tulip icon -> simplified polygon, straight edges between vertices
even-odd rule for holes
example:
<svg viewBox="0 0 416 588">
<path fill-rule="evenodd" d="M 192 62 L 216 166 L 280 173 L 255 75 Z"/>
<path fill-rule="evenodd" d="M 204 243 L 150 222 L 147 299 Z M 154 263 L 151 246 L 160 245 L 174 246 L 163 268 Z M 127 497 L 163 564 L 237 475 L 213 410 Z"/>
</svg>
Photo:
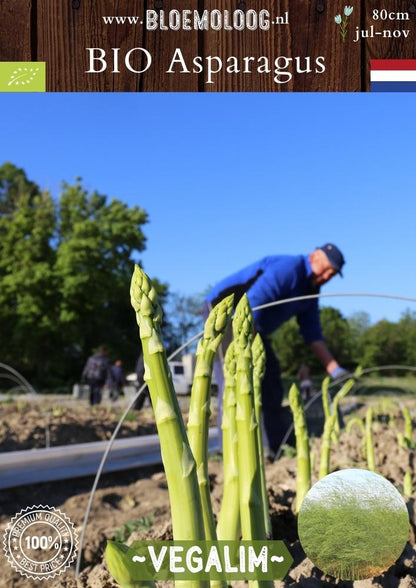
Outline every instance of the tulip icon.
<svg viewBox="0 0 416 588">
<path fill-rule="evenodd" d="M 347 5 L 344 8 L 344 18 L 342 18 L 341 14 L 337 14 L 334 18 L 335 23 L 340 26 L 340 30 L 343 41 L 345 42 L 347 32 L 348 20 L 349 16 L 352 14 L 353 10 L 353 6 Z"/>
</svg>

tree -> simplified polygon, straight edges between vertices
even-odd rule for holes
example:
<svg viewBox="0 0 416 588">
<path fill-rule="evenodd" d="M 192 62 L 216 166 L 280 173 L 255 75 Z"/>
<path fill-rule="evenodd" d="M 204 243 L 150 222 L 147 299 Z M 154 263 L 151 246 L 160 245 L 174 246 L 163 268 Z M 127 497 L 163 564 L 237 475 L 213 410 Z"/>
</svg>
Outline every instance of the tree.
<svg viewBox="0 0 416 588">
<path fill-rule="evenodd" d="M 344 366 L 350 365 L 352 361 L 353 346 L 350 328 L 349 324 L 340 311 L 331 307 L 323 307 L 320 312 L 321 324 L 324 338 L 327 343 L 329 348 L 338 362 Z"/>
<path fill-rule="evenodd" d="M 133 265 L 133 254 L 145 248 L 145 239 L 141 226 L 147 222 L 147 214 L 137 206 L 130 208 L 120 201 L 114 199 L 108 203 L 107 197 L 95 192 L 88 194 L 78 179 L 74 185 L 64 184 L 58 205 L 58 214 L 59 222 L 56 232 L 57 239 L 55 272 L 59 283 L 60 301 L 59 321 L 67 333 L 67 339 L 78 342 L 84 352 L 103 340 L 112 346 L 117 345 L 119 354 L 126 353 L 127 341 L 131 340 L 132 318 L 129 300 L 129 286 Z"/>
<path fill-rule="evenodd" d="M 404 344 L 404 354 L 401 362 L 405 365 L 416 367 L 416 312 L 414 311 L 407 310 L 401 317 L 398 325 L 400 336 Z"/>
<path fill-rule="evenodd" d="M 371 323 L 370 319 L 370 315 L 366 312 L 362 311 L 354 312 L 347 320 L 349 325 L 352 344 L 352 358 L 359 364 L 361 364 L 361 359 L 359 353 L 361 343 L 361 339 L 364 334 L 369 327 Z"/>
<path fill-rule="evenodd" d="M 13 214 L 17 206 L 21 196 L 24 194 L 31 203 L 34 198 L 40 194 L 38 185 L 28 180 L 27 176 L 24 170 L 15 166 L 9 162 L 7 162 L 1 166 L 0 181 L 0 217 Z"/>
<path fill-rule="evenodd" d="M 137 330 L 129 298 L 130 279 L 137 254 L 145 249 L 146 240 L 141 228 L 147 223 L 147 213 L 137 206 L 131 207 L 116 199 L 108 200 L 107 196 L 95 192 L 89 193 L 78 178 L 72 185 L 64 182 L 61 193 L 56 200 L 29 180 L 24 171 L 9 163 L 0 167 L 0 308 L 2 360 L 42 380 L 45 373 L 60 378 L 73 378 L 92 349 L 101 343 L 106 343 L 115 356 L 125 359 L 133 365 L 139 349 Z M 156 281 L 163 302 L 168 294 L 167 285 Z"/>
<path fill-rule="evenodd" d="M 0 293 L 1 333 L 0 337 L 3 361 L 16 363 L 17 358 L 19 367 L 26 369 L 31 365 L 39 362 L 41 354 L 56 344 L 56 338 L 51 333 L 51 329 L 56 332 L 56 281 L 53 274 L 54 252 L 51 245 L 56 219 L 53 201 L 47 192 L 42 193 L 33 183 L 28 180 L 24 171 L 9 164 L 0 167 L 0 193 L 2 214 L 0 218 Z"/>
<path fill-rule="evenodd" d="M 203 317 L 202 313 L 204 298 L 204 294 L 192 295 L 188 296 L 177 292 L 169 295 L 166 306 L 167 314 L 167 323 L 163 331 L 170 353 L 174 351 L 185 343 L 203 329 Z M 195 349 L 195 344 L 184 351 L 189 352 Z"/>
<path fill-rule="evenodd" d="M 309 348 L 305 343 L 301 334 L 295 317 L 292 317 L 289 321 L 285 322 L 272 336 L 272 346 L 279 360 L 282 373 L 289 376 L 296 376 L 301 364 L 305 363 L 311 367 L 311 363 L 314 362 L 314 357 Z"/>
<path fill-rule="evenodd" d="M 279 328 L 272 336 L 272 344 L 280 362 L 282 373 L 295 376 L 302 362 L 306 363 L 314 373 L 322 373 L 322 366 L 305 343 L 301 334 L 295 316 Z M 351 364 L 352 345 L 351 336 L 348 322 L 337 309 L 329 307 L 322 307 L 320 311 L 321 324 L 324 338 L 329 348 L 339 362 L 344 365 Z"/>
<path fill-rule="evenodd" d="M 406 347 L 403 337 L 398 324 L 397 324 L 384 319 L 369 327 L 363 334 L 360 341 L 359 350 L 363 367 L 372 367 L 397 364 L 401 366 L 404 362 Z"/>
</svg>

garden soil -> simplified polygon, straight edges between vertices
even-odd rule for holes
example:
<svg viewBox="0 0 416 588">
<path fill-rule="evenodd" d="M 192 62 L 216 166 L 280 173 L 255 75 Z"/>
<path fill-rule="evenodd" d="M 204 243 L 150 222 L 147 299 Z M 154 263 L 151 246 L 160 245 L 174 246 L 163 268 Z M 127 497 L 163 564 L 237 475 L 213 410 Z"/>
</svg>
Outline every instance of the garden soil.
<svg viewBox="0 0 416 588">
<path fill-rule="evenodd" d="M 107 539 L 124 537 L 128 543 L 136 539 L 170 539 L 172 534 L 167 486 L 162 466 L 103 475 L 95 496 L 87 528 L 82 558 L 82 571 L 78 579 L 74 577 L 75 565 L 61 575 L 43 581 L 28 579 L 13 571 L 1 551 L 0 556 L 1 566 L 0 587 L 24 588 L 33 586 L 75 588 L 93 587 L 112 588 L 116 587 L 108 573 L 103 556 Z M 295 561 L 284 581 L 275 581 L 276 588 L 294 586 L 309 588 L 335 586 L 361 588 L 373 587 L 400 588 L 416 587 L 416 522 L 414 498 L 406 498 L 410 521 L 409 541 L 397 563 L 379 577 L 354 582 L 337 580 L 324 574 L 305 556 L 298 539 L 295 513 L 296 459 L 283 455 L 279 460 L 266 466 L 266 474 L 274 539 L 284 539 Z M 54 399 L 44 402 L 20 401 L 0 404 L 0 451 L 31 449 L 44 446 L 45 439 L 44 426 L 45 420 L 49 421 L 51 446 L 108 439 L 114 429 L 121 407 L 109 405 L 90 409 L 84 401 L 73 402 Z M 9 520 L 21 509 L 33 505 L 44 504 L 58 508 L 69 517 L 80 535 L 93 478 L 87 477 L 0 490 L 0 531 L 2 536 Z M 413 466 L 413 452 L 398 445 L 395 433 L 383 417 L 374 424 L 374 440 L 377 470 L 402 491 L 404 473 Z M 356 425 L 349 434 L 343 430 L 331 454 L 331 470 L 353 467 L 366 468 L 363 456 L 361 431 Z M 132 411 L 120 433 L 120 437 L 148 434 L 155 431 L 151 407 L 146 407 L 140 411 Z M 218 513 L 222 491 L 222 464 L 220 456 L 214 456 L 208 461 L 214 511 Z M 319 439 L 315 438 L 312 445 L 312 453 L 319 456 Z M 363 415 L 366 408 L 355 402 L 356 413 Z M 314 482 L 319 463 L 315 458 Z M 399 429 L 402 425 L 396 418 L 396 424 Z"/>
</svg>

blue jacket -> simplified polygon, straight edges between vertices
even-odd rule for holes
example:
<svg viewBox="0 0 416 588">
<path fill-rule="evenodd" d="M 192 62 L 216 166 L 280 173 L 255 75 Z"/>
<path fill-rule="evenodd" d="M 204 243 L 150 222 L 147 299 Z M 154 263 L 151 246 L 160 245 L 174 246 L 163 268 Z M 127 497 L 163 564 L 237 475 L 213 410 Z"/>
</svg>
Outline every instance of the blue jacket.
<svg viewBox="0 0 416 588">
<path fill-rule="evenodd" d="M 212 305 L 234 291 L 237 302 L 246 291 L 251 308 L 271 302 L 304 295 L 319 293 L 319 287 L 314 287 L 310 281 L 312 270 L 307 256 L 300 255 L 296 256 L 280 255 L 265 257 L 234 274 L 226 278 L 216 285 L 207 297 L 207 301 Z M 253 312 L 254 321 L 259 332 L 266 335 L 272 333 L 281 325 L 292 317 L 296 316 L 302 334 L 307 344 L 323 339 L 319 316 L 318 299 L 312 299 L 303 301 L 296 301 Z"/>
</svg>

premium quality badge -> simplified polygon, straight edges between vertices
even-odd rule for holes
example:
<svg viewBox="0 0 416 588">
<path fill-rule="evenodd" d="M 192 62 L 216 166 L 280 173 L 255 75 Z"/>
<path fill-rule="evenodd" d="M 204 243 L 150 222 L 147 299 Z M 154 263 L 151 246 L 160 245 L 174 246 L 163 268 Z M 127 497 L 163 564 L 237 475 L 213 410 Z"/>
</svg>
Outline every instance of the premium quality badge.
<svg viewBox="0 0 416 588">
<path fill-rule="evenodd" d="M 8 524 L 4 533 L 3 544 L 4 552 L 11 566 L 23 576 L 36 580 L 52 578 L 60 574 L 71 565 L 75 558 L 78 544 L 78 537 L 73 525 L 69 518 L 58 509 L 45 505 L 40 505 L 26 508 L 17 513 Z"/>
</svg>

